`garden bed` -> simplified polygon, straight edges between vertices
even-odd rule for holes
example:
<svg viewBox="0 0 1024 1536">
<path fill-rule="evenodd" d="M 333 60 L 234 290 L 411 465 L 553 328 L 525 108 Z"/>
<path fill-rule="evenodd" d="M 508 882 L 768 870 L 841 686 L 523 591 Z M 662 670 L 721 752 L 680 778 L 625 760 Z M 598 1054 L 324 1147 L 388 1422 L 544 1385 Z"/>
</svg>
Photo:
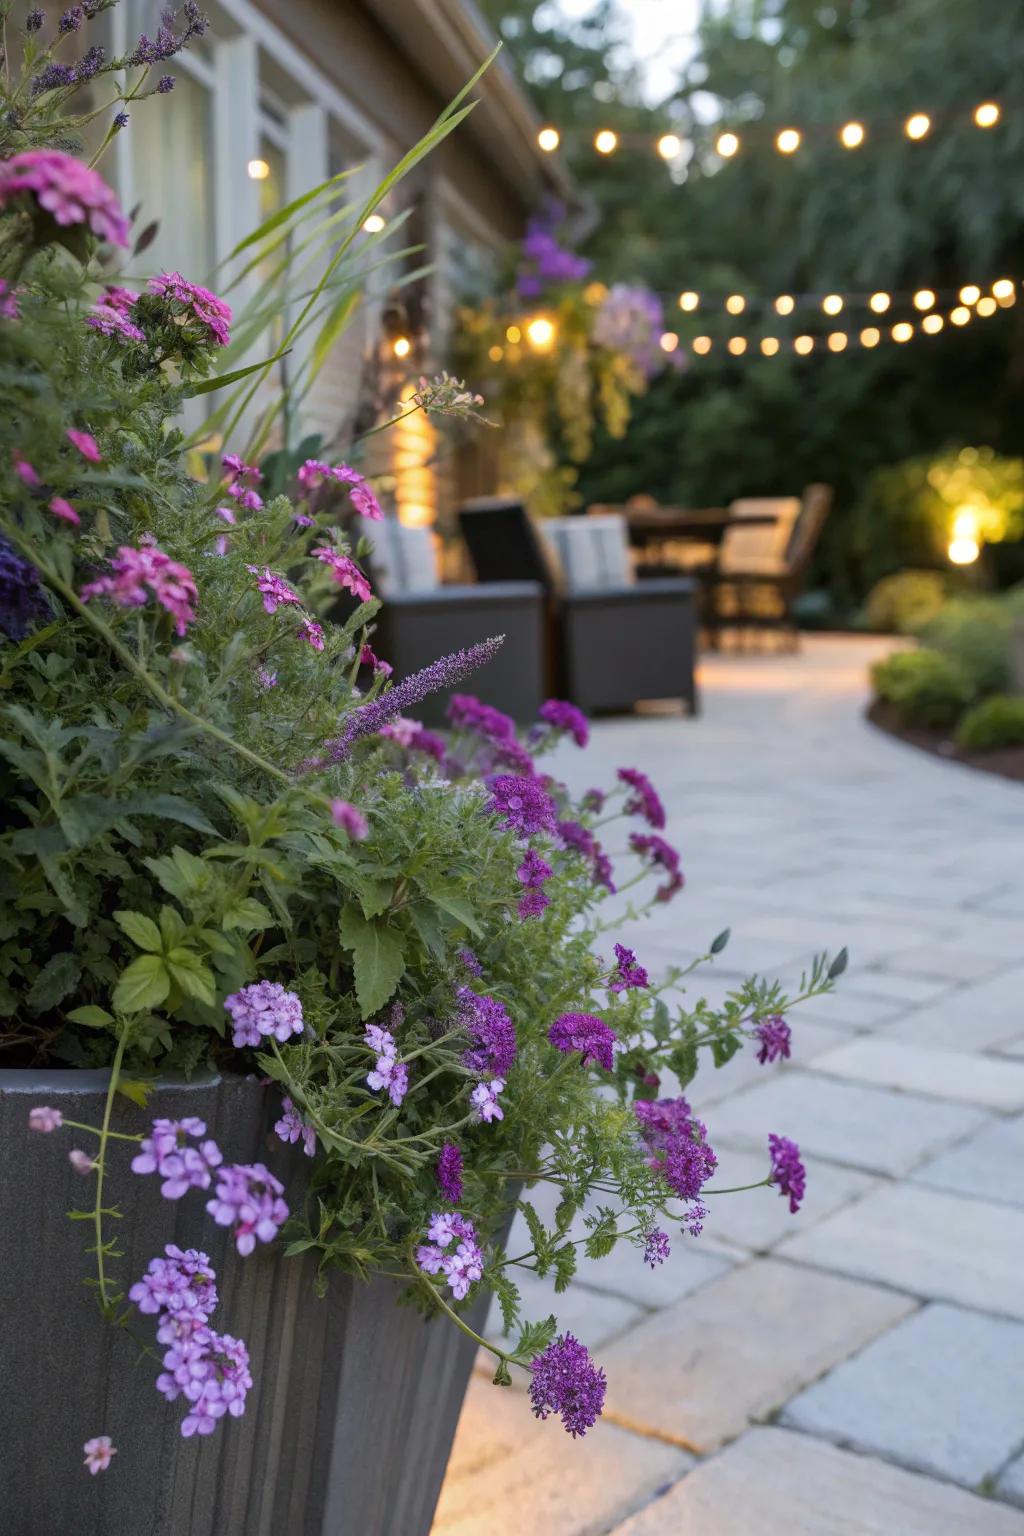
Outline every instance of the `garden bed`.
<svg viewBox="0 0 1024 1536">
<path fill-rule="evenodd" d="M 885 701 L 876 699 L 869 706 L 866 713 L 870 722 L 881 730 L 908 744 L 945 759 L 1006 778 L 1024 782 L 1024 746 L 1013 746 L 985 752 L 970 751 L 959 747 L 944 730 L 908 726 L 902 722 L 895 707 Z"/>
</svg>

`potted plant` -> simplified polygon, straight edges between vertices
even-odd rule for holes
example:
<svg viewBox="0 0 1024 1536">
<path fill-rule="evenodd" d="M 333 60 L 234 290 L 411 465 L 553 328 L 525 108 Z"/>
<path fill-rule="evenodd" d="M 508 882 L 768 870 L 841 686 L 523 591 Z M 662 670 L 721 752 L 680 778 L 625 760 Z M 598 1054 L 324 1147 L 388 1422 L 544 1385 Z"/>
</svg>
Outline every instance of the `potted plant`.
<svg viewBox="0 0 1024 1536">
<path fill-rule="evenodd" d="M 765 1062 L 789 1054 L 788 997 L 768 981 L 750 981 L 720 1008 L 683 1006 L 619 943 L 612 963 L 598 957 L 601 905 L 615 887 L 650 882 L 650 904 L 672 900 L 684 883 L 656 791 L 636 768 L 578 802 L 544 770 L 543 754 L 567 738 L 585 748 L 589 726 L 569 703 L 550 700 L 524 740 L 505 716 L 457 693 L 446 734 L 427 732 L 410 713 L 430 691 L 452 688 L 495 653 L 497 638 L 398 681 L 372 649 L 373 598 L 358 557 L 336 530 L 332 499 L 349 496 L 369 518 L 378 511 L 371 483 L 347 462 L 305 461 L 286 495 L 265 496 L 255 455 L 266 440 L 266 418 L 202 480 L 189 473 L 175 415 L 187 393 L 219 385 L 238 433 L 261 368 L 216 372 L 233 320 L 226 301 L 178 274 L 158 273 L 142 286 L 111 285 L 99 262 L 128 239 L 128 224 L 98 172 L 51 145 L 53 75 L 36 96 L 14 87 L 17 140 L 0 166 L 2 232 L 0 601 L 3 769 L 0 1142 L 10 1176 L 0 1186 L 5 1344 L 5 1519 L 19 1536 L 298 1533 L 427 1532 L 489 1294 L 497 1295 L 511 1337 L 495 1354 L 497 1383 L 523 1373 L 534 1412 L 582 1435 L 602 1409 L 604 1373 L 554 1319 L 522 1319 L 514 1276 L 523 1266 L 571 1283 L 578 1246 L 598 1257 L 625 1240 L 652 1266 L 701 1228 L 716 1162 L 707 1131 L 681 1096 L 705 1048 L 719 1065 L 751 1039 Z M 335 226 L 316 295 L 294 326 L 308 325 L 383 189 L 377 189 L 339 243 Z M 763 1180 L 798 1206 L 804 1177 L 795 1145 L 773 1137 Z M 530 1223 L 532 1252 L 508 1256 L 501 1241 L 516 1202 Z M 518 1192 L 545 1180 L 562 1198 L 550 1223 Z M 845 962 L 821 958 L 800 993 L 826 991 Z M 323 618 L 341 587 L 358 601 L 343 625 Z M 432 409 L 460 409 L 461 386 L 430 391 Z M 394 175 L 457 123 L 458 103 Z M 617 823 L 628 844 L 614 867 L 604 844 Z M 175 41 L 202 25 L 189 5 Z"/>
</svg>

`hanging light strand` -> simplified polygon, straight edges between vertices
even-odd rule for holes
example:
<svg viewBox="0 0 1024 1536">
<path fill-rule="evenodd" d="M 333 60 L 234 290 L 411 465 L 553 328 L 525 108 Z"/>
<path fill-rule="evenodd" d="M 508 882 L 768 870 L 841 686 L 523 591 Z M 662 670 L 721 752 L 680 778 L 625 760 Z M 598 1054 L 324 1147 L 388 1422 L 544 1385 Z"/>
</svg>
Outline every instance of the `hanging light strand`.
<svg viewBox="0 0 1024 1536">
<path fill-rule="evenodd" d="M 866 308 L 879 316 L 901 306 L 912 307 L 921 314 L 946 302 L 969 306 L 985 305 L 985 311 L 990 312 L 986 299 L 1003 308 L 1015 304 L 1018 288 L 1017 280 L 1002 276 L 983 286 L 976 283 L 966 283 L 956 288 L 936 289 L 928 286 L 896 291 L 855 291 L 789 292 L 772 296 L 749 295 L 736 292 L 726 294 L 701 292 L 694 289 L 685 289 L 677 293 L 659 295 L 666 304 L 691 314 L 711 314 L 720 309 L 731 315 L 764 309 L 785 317 L 798 310 L 819 312 L 833 317 L 848 309 Z"/>
</svg>

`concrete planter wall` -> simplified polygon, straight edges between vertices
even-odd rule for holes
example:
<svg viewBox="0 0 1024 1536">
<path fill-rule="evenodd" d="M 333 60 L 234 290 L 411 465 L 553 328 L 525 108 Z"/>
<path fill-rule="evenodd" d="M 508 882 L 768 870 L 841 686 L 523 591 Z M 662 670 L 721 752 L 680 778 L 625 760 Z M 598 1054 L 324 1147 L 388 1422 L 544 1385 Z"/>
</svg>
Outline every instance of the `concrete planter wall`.
<svg viewBox="0 0 1024 1536">
<path fill-rule="evenodd" d="M 425 1321 L 415 1309 L 394 1305 L 401 1288 L 387 1280 L 364 1285 L 336 1275 L 323 1301 L 313 1291 L 311 1262 L 284 1258 L 276 1244 L 243 1260 L 205 1211 L 201 1191 L 173 1203 L 160 1198 L 158 1180 L 130 1174 L 131 1148 L 113 1153 L 105 1203 L 121 1207 L 126 1219 L 107 1225 L 125 1256 L 113 1264 L 125 1291 L 169 1241 L 206 1250 L 217 1273 L 220 1301 L 212 1325 L 247 1342 L 254 1382 L 243 1419 L 225 1419 L 209 1439 L 180 1437 L 181 1403 L 167 1405 L 154 1388 L 160 1360 L 142 1357 L 131 1335 L 104 1323 L 83 1278 L 92 1272 L 89 1224 L 67 1220 L 68 1209 L 92 1205 L 92 1179 L 75 1174 L 66 1156 L 72 1146 L 93 1150 L 93 1139 L 65 1129 L 49 1135 L 29 1132 L 26 1116 L 32 1104 L 49 1103 L 71 1119 L 100 1124 L 106 1077 L 102 1072 L 0 1073 L 0 1530 L 19 1536 L 427 1536 L 473 1360 L 473 1344 L 443 1320 Z M 302 1168 L 269 1132 L 277 1110 L 253 1079 L 213 1079 L 159 1087 L 146 1114 L 120 1101 L 114 1128 L 141 1131 L 153 1115 L 202 1117 L 230 1161 L 264 1160 L 293 1191 Z M 119 1453 L 108 1470 L 92 1478 L 82 1464 L 82 1443 L 109 1433 Z M 155 1344 L 153 1319 L 139 1319 L 136 1332 Z"/>
</svg>

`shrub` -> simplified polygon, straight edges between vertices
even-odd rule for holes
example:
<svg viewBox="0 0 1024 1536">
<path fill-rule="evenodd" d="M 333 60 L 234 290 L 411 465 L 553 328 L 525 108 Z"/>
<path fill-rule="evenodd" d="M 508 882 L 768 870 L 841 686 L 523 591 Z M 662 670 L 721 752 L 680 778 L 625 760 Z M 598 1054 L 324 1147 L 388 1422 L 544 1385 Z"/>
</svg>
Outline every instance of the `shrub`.
<svg viewBox="0 0 1024 1536">
<path fill-rule="evenodd" d="M 1010 681 L 1009 647 L 1013 613 L 1009 603 L 1000 597 L 955 598 L 943 606 L 940 612 L 920 628 L 919 637 L 924 644 L 939 651 L 960 666 L 969 677 L 978 695 L 1005 691 Z"/>
<path fill-rule="evenodd" d="M 872 589 L 865 604 L 864 621 L 869 629 L 880 633 L 914 634 L 927 622 L 938 614 L 946 602 L 946 580 L 940 572 L 920 570 L 908 570 L 882 578 Z"/>
<path fill-rule="evenodd" d="M 952 726 L 974 696 L 974 690 L 969 678 L 957 662 L 937 651 L 922 648 L 897 653 L 876 664 L 872 670 L 873 685 L 879 697 L 894 705 L 906 724 L 942 728 Z"/>
<path fill-rule="evenodd" d="M 995 695 L 974 705 L 961 719 L 956 735 L 957 744 L 966 750 L 980 752 L 993 751 L 1005 747 L 1024 746 L 1024 696 Z"/>
</svg>

